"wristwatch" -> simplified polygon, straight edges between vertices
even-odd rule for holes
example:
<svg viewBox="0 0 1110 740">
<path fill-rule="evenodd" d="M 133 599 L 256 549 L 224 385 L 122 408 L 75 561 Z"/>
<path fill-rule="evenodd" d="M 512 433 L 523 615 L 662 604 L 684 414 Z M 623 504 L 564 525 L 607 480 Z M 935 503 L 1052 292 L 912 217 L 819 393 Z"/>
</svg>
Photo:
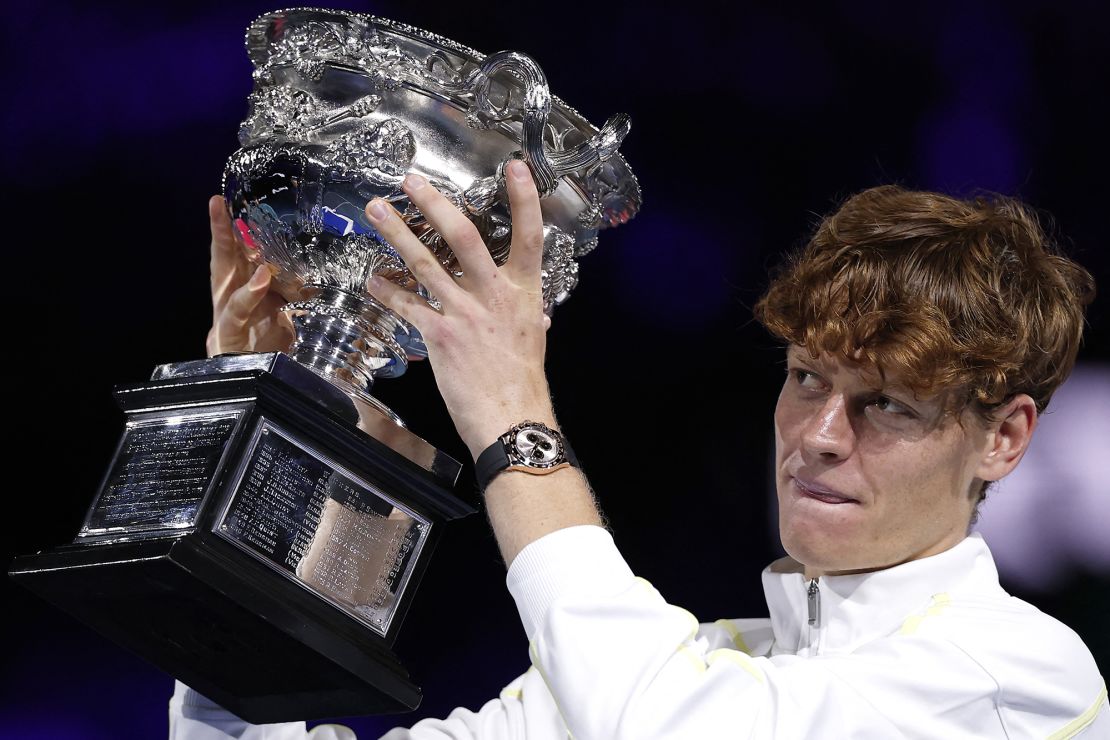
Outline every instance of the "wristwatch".
<svg viewBox="0 0 1110 740">
<path fill-rule="evenodd" d="M 561 433 L 539 422 L 524 421 L 515 425 L 482 452 L 476 460 L 476 475 L 480 489 L 484 490 L 493 478 L 506 469 L 541 475 L 570 466 L 579 467 L 578 461 L 566 439 Z"/>
</svg>

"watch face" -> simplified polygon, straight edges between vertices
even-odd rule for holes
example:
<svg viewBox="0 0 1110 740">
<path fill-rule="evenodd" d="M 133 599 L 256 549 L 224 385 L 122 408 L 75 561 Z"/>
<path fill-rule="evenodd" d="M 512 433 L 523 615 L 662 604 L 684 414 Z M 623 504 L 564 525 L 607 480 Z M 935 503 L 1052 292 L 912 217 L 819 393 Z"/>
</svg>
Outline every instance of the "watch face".
<svg viewBox="0 0 1110 740">
<path fill-rule="evenodd" d="M 523 464 L 533 467 L 548 467 L 556 464 L 561 461 L 562 455 L 561 445 L 556 437 L 548 431 L 532 427 L 525 427 L 516 431 L 512 438 L 512 444 L 513 450 Z"/>
</svg>

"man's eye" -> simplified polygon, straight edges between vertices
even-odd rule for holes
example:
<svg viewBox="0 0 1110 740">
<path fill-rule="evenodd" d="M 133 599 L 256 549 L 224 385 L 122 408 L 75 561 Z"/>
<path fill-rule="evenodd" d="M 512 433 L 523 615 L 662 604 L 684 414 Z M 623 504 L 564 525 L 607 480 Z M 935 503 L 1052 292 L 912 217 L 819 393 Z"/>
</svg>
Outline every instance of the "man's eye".
<svg viewBox="0 0 1110 740">
<path fill-rule="evenodd" d="M 815 374 L 805 370 L 796 368 L 790 370 L 791 375 L 796 382 L 801 386 L 807 388 L 815 388 L 819 386 L 818 378 Z"/>
<path fill-rule="evenodd" d="M 916 416 L 915 412 L 907 406 L 888 397 L 884 396 L 879 396 L 872 403 L 877 409 L 885 414 L 912 417 Z"/>
</svg>

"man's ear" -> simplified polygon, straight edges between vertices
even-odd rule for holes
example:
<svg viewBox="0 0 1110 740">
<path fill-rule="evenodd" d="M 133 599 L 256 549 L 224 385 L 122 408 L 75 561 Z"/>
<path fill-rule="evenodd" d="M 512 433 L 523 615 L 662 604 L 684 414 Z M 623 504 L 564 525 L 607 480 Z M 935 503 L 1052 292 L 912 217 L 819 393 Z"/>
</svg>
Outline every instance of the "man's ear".
<svg viewBox="0 0 1110 740">
<path fill-rule="evenodd" d="M 993 412 L 988 435 L 988 442 L 976 474 L 977 478 L 987 481 L 996 481 L 1010 473 L 1022 458 L 1031 440 L 1038 418 L 1035 402 L 1027 394 L 1019 394 Z"/>
</svg>

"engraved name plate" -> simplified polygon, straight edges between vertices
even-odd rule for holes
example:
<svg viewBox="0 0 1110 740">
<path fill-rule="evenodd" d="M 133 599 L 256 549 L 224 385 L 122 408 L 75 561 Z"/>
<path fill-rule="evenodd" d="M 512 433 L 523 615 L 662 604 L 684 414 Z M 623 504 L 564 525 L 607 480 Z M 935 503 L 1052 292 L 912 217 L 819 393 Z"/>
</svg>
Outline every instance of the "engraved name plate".
<svg viewBox="0 0 1110 740">
<path fill-rule="evenodd" d="M 401 505 L 370 484 L 268 420 L 261 420 L 226 506 L 215 528 L 219 534 L 338 607 L 385 636 L 429 531 L 431 522 Z"/>
<path fill-rule="evenodd" d="M 242 413 L 242 408 L 201 413 L 183 413 L 179 410 L 151 414 L 128 422 L 119 449 L 77 539 L 114 539 L 156 535 L 168 530 L 181 530 L 194 525 L 197 512 L 223 456 L 228 442 Z"/>
</svg>

